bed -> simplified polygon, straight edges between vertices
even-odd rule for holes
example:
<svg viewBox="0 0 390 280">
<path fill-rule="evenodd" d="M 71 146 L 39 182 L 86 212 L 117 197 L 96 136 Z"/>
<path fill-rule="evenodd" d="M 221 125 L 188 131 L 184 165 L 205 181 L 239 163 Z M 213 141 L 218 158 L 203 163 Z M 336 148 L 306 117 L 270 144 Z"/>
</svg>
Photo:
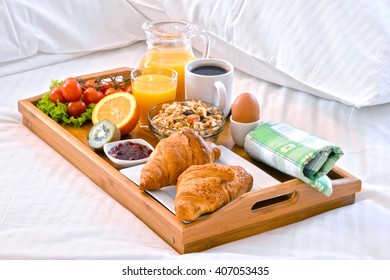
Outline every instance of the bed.
<svg viewBox="0 0 390 280">
<path fill-rule="evenodd" d="M 25 259 L 173 259 L 181 260 L 228 259 L 305 259 L 358 260 L 363 259 L 386 260 L 390 258 L 390 187 L 388 183 L 390 155 L 390 6 L 387 1 L 280 1 L 214 1 L 132 0 L 98 1 L 63 1 L 54 4 L 50 1 L 6 1 L 0 3 L 0 82 L 1 86 L 0 129 L 1 163 L 0 169 L 0 259 L 10 260 Z M 234 94 L 249 92 L 255 94 L 260 105 L 263 121 L 285 122 L 342 147 L 345 154 L 336 165 L 362 180 L 362 190 L 357 194 L 355 203 L 295 223 L 196 253 L 180 255 L 138 218 L 118 203 L 51 147 L 22 124 L 22 117 L 17 108 L 18 101 L 46 92 L 52 79 L 60 79 L 122 67 L 136 67 L 146 50 L 145 37 L 140 25 L 146 20 L 156 20 L 165 18 L 179 18 L 190 22 L 208 31 L 212 42 L 210 56 L 226 59 L 235 65 Z M 194 41 L 194 48 L 198 48 L 199 42 Z"/>
</svg>

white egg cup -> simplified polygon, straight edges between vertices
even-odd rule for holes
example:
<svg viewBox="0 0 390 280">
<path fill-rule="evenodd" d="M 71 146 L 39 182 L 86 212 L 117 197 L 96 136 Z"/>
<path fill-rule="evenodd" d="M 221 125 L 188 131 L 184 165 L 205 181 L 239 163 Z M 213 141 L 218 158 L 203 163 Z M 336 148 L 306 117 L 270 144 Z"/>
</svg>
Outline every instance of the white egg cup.
<svg viewBox="0 0 390 280">
<path fill-rule="evenodd" d="M 237 122 L 232 119 L 232 116 L 230 116 L 230 129 L 232 138 L 234 142 L 237 146 L 242 147 L 244 146 L 245 140 L 246 135 L 257 127 L 262 124 L 262 122 L 261 118 L 258 120 L 254 122 L 249 123 L 245 123 Z"/>
</svg>

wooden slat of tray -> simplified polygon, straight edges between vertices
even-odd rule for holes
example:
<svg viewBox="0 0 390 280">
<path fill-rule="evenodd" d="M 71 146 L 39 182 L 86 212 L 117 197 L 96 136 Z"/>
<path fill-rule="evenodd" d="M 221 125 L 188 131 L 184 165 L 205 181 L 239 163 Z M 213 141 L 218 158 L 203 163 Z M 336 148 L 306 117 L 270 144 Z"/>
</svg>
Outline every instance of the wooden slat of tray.
<svg viewBox="0 0 390 280">
<path fill-rule="evenodd" d="M 184 253 L 200 251 L 298 221 L 329 210 L 354 203 L 355 195 L 361 188 L 361 181 L 339 167 L 334 167 L 329 175 L 333 181 L 334 191 L 331 196 L 327 197 L 299 180 L 291 177 L 251 159 L 244 150 L 235 146 L 231 139 L 229 129 L 229 122 L 216 143 L 222 144 L 262 169 L 283 183 L 261 190 L 247 193 L 214 213 L 198 221 L 186 225 L 180 221 L 168 210 L 147 194 L 141 191 L 134 184 L 118 171 L 102 152 L 97 153 L 87 146 L 87 136 L 91 125 L 85 125 L 81 128 L 64 127 L 56 123 L 37 108 L 36 103 L 41 96 L 37 96 L 24 100 L 19 100 L 18 105 L 19 110 L 23 116 L 23 124 L 29 128 L 86 175 L 122 205 L 138 217 L 176 250 L 180 253 Z M 128 78 L 130 71 L 129 67 L 87 75 L 81 78 L 86 79 L 98 77 L 103 78 L 116 75 L 122 75 Z M 128 138 L 143 138 L 154 146 L 158 141 L 151 132 L 137 128 L 129 134 Z"/>
</svg>

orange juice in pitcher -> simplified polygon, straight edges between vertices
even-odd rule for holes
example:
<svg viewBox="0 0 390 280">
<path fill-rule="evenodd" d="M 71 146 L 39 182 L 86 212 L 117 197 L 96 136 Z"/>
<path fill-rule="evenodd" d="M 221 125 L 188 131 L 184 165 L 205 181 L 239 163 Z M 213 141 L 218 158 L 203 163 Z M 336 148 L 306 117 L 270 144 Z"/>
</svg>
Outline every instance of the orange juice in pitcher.
<svg viewBox="0 0 390 280">
<path fill-rule="evenodd" d="M 164 21 L 153 22 L 147 21 L 142 26 L 146 34 L 148 48 L 147 52 L 140 62 L 140 66 L 160 66 L 169 67 L 175 70 L 178 74 L 177 88 L 176 95 L 176 100 L 183 100 L 185 97 L 184 87 L 185 89 L 184 78 L 184 66 L 190 61 L 195 59 L 191 43 L 191 38 L 197 35 L 201 36 L 205 42 L 205 49 L 203 52 L 203 57 L 208 57 L 209 53 L 209 38 L 206 32 L 198 29 L 192 25 L 184 21 L 176 20 L 162 20 Z"/>
</svg>

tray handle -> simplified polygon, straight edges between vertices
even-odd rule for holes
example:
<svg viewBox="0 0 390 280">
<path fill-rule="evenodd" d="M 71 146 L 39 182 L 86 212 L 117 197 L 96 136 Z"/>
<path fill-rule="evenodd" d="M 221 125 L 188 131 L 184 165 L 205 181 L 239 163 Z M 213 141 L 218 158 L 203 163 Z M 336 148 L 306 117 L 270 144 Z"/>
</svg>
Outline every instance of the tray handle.
<svg viewBox="0 0 390 280">
<path fill-rule="evenodd" d="M 266 198 L 265 198 L 254 203 L 251 208 L 251 211 L 261 210 L 267 208 L 268 206 L 272 206 L 275 210 L 276 207 L 281 207 L 284 205 L 288 205 L 297 201 L 299 193 L 296 191 L 291 191 L 293 192 L 288 192 L 277 195 L 272 197 Z"/>
<path fill-rule="evenodd" d="M 244 208 L 254 214 L 261 213 L 267 213 L 281 210 L 282 209 L 287 209 L 296 204 L 300 200 L 301 196 L 301 191 L 299 187 L 300 181 L 295 179 L 294 180 L 267 188 L 263 189 L 256 194 L 256 192 L 247 194 L 253 196 L 248 199 L 247 204 Z"/>
<path fill-rule="evenodd" d="M 282 206 L 287 207 L 297 203 L 300 198 L 301 193 L 305 192 L 305 196 L 308 199 L 317 197 L 318 195 L 323 196 L 318 191 L 313 189 L 297 179 L 293 179 L 292 181 L 297 181 L 296 184 L 290 185 L 290 183 L 283 184 L 280 186 L 283 191 L 275 193 L 275 194 L 269 197 L 265 197 L 256 202 L 252 205 L 251 210 L 252 211 L 260 210 L 269 206 L 273 206 L 273 209 L 277 209 Z M 357 192 L 361 190 L 361 182 L 360 180 L 344 170 L 336 166 L 332 169 L 331 178 L 333 189 L 333 194 L 331 198 L 333 198 L 336 196 L 340 196 L 340 192 L 338 188 L 341 187 L 348 186 L 354 189 L 354 192 Z M 271 190 L 270 195 L 274 192 Z"/>
<path fill-rule="evenodd" d="M 228 216 L 235 217 L 244 217 L 248 218 L 248 215 L 258 216 L 259 213 L 279 212 L 276 210 L 284 209 L 288 209 L 297 203 L 301 197 L 300 180 L 294 179 L 289 181 L 262 189 L 246 193 L 237 198 L 233 201 L 211 215 L 210 218 L 224 217 Z"/>
<path fill-rule="evenodd" d="M 361 191 L 361 181 L 357 178 L 353 176 L 341 169 L 337 168 L 334 170 L 336 178 L 332 179 L 333 187 L 333 194 L 328 197 L 298 179 L 294 179 L 256 191 L 246 193 L 241 196 L 216 212 L 216 216 L 222 216 L 229 215 L 245 217 L 249 215 L 257 216 L 259 215 L 276 213 L 280 214 L 282 212 L 287 213 L 293 210 L 293 208 L 301 209 L 306 206 L 312 206 L 324 202 L 333 200 L 351 194 Z"/>
</svg>

